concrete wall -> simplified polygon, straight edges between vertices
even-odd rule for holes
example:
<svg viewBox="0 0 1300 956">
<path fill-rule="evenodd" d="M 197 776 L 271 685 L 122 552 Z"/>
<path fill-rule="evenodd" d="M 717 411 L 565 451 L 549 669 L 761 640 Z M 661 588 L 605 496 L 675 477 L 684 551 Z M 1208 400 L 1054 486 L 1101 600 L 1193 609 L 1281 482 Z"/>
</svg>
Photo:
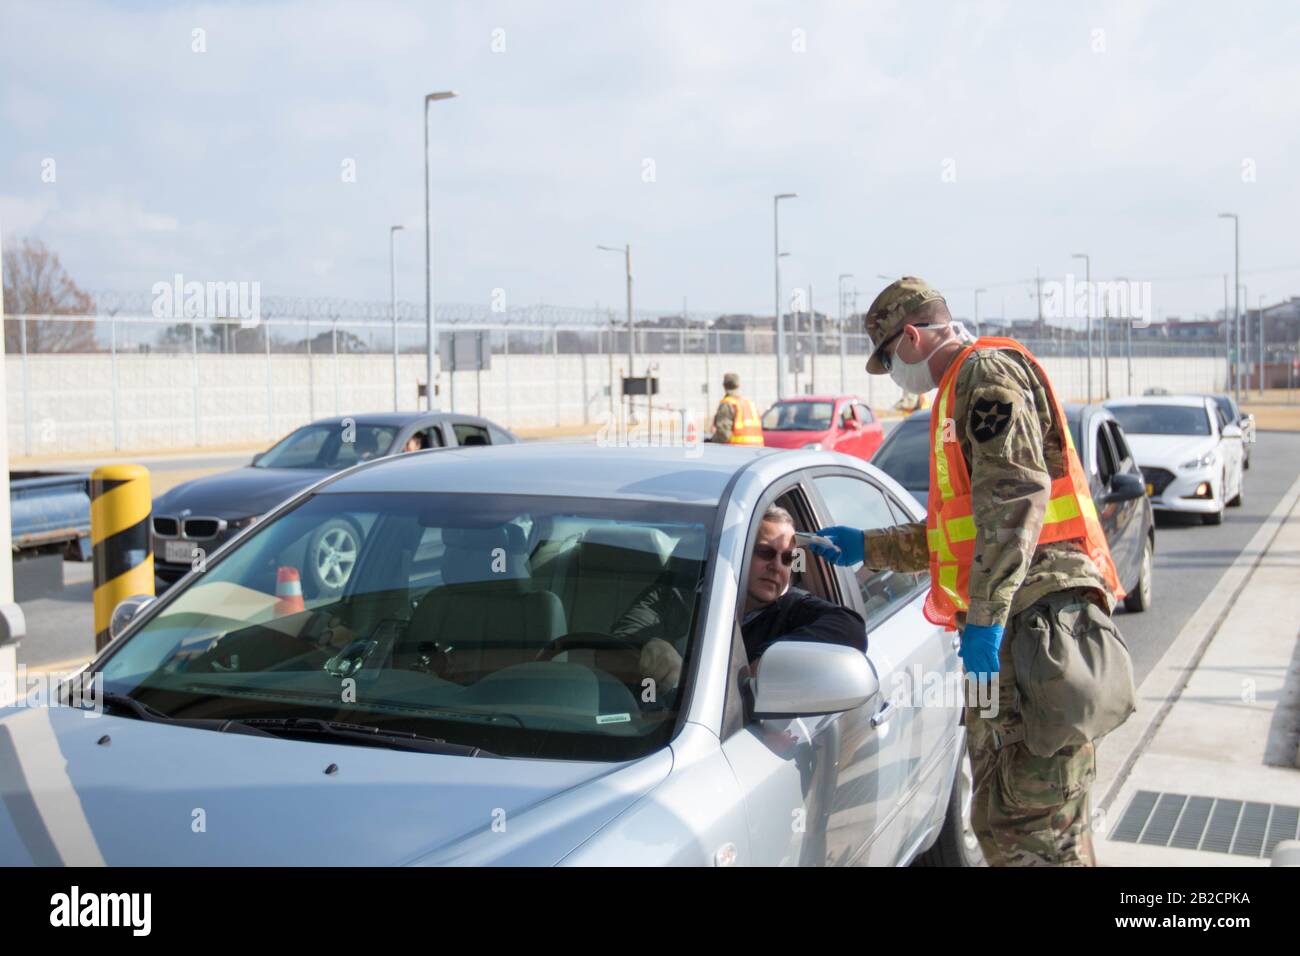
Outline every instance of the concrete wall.
<svg viewBox="0 0 1300 956">
<path fill-rule="evenodd" d="M 313 418 L 392 409 L 392 358 L 383 354 L 326 356 L 202 354 L 198 356 L 156 353 L 119 355 L 115 368 L 109 354 L 47 354 L 6 357 L 6 402 L 9 446 L 11 455 L 206 447 L 271 441 Z M 603 354 L 497 354 L 488 372 L 443 374 L 440 407 L 484 415 L 512 428 L 603 423 L 609 416 L 610 359 Z M 721 377 L 726 370 L 740 373 L 743 390 L 763 409 L 775 399 L 775 359 L 771 354 L 744 355 L 665 354 L 638 357 L 638 371 L 647 360 L 657 363 L 660 386 L 655 409 L 683 410 L 701 425 L 710 421 L 721 392 Z M 1133 360 L 1133 392 L 1160 385 L 1174 392 L 1222 390 L 1226 373 L 1222 359 L 1160 357 Z M 900 396 L 890 379 L 866 375 L 862 356 L 850 356 L 844 366 L 844 389 L 862 395 L 876 408 L 889 408 Z M 1082 400 L 1086 393 L 1084 358 L 1047 358 L 1043 362 L 1064 400 Z M 417 408 L 416 382 L 424 376 L 424 356 L 400 356 L 401 408 Z M 838 354 L 817 358 L 816 385 L 818 392 L 841 391 L 841 363 Z M 1124 359 L 1111 359 L 1111 396 L 1127 395 L 1127 365 Z M 1093 361 L 1093 398 L 1102 396 L 1102 366 Z M 612 374 L 616 380 L 626 359 L 615 355 Z M 809 383 L 806 372 L 798 378 L 801 390 Z"/>
</svg>

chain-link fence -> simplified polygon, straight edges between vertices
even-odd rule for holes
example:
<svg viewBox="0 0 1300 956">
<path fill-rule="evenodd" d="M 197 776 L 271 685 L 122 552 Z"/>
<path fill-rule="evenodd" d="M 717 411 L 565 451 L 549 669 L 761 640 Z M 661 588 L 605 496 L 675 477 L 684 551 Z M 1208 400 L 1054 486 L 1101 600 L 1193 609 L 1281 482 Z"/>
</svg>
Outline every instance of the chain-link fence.
<svg viewBox="0 0 1300 956">
<path fill-rule="evenodd" d="M 10 449 L 27 454 L 238 446 L 267 442 L 306 422 L 322 417 L 420 408 L 426 366 L 424 309 L 412 303 L 387 304 L 326 300 L 266 299 L 256 319 L 155 317 L 145 299 L 100 294 L 97 315 L 5 317 Z M 537 429 L 599 424 L 621 415 L 621 378 L 630 373 L 658 378 L 658 394 L 632 400 L 633 415 L 662 416 L 707 427 L 721 394 L 724 372 L 740 373 L 743 391 L 764 408 L 776 399 L 776 339 L 771 320 L 747 315 L 639 312 L 631 342 L 625 315 L 603 310 L 542 306 L 511 310 L 450 304 L 437 306 L 440 354 L 436 404 L 445 409 L 487 416 L 510 428 Z M 1162 388 L 1170 392 L 1220 392 L 1231 385 L 1230 369 L 1221 344 L 1135 340 L 1115 325 L 1104 339 L 1096 334 L 1090 359 L 1086 339 L 1068 329 L 1024 342 L 1044 364 L 1064 400 L 1098 400 Z M 903 398 L 891 380 L 864 372 L 870 345 L 856 317 L 841 324 L 823 314 L 786 316 L 787 391 L 796 394 L 853 393 L 881 411 Z"/>
</svg>

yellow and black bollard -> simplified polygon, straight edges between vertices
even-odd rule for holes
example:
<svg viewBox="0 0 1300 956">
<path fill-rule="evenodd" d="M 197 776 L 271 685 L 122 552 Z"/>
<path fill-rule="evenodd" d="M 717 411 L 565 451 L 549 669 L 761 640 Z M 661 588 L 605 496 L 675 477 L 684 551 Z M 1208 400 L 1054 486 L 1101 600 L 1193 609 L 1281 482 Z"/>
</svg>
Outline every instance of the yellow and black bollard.
<svg viewBox="0 0 1300 956">
<path fill-rule="evenodd" d="M 149 471 L 141 465 L 123 464 L 100 466 L 91 475 L 91 534 L 93 551 L 94 619 L 97 652 L 109 644 L 111 615 L 117 604 L 128 597 L 154 594 L 154 562 L 151 543 L 151 501 Z"/>
</svg>

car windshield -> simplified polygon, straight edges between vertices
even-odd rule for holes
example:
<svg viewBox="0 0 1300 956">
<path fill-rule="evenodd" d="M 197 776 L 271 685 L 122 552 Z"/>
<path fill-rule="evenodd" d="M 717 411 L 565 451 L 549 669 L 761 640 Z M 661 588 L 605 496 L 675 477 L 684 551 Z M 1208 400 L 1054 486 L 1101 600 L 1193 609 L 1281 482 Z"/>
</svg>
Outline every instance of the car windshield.
<svg viewBox="0 0 1300 956">
<path fill-rule="evenodd" d="M 774 405 L 764 413 L 761 424 L 764 431 L 824 431 L 830 428 L 833 409 L 832 402 L 781 402 Z"/>
<path fill-rule="evenodd" d="M 290 468 L 328 470 L 338 470 L 387 454 L 398 431 L 397 425 L 358 424 L 347 418 L 338 423 L 308 425 L 294 431 L 263 454 L 255 463 L 256 468 Z"/>
<path fill-rule="evenodd" d="M 429 736 L 502 755 L 607 761 L 636 758 L 667 743 L 678 711 L 675 687 L 657 687 L 640 666 L 640 646 L 653 637 L 670 644 L 688 668 L 714 506 L 528 496 L 424 493 L 322 493 L 258 527 L 136 630 L 101 667 L 106 691 L 129 695 L 175 718 L 313 718 Z"/>
<path fill-rule="evenodd" d="M 1204 407 L 1194 406 L 1144 404 L 1140 405 L 1119 405 L 1109 407 L 1126 434 L 1178 435 L 1212 435 L 1209 418 Z"/>
<path fill-rule="evenodd" d="M 871 463 L 883 471 L 904 487 L 910 489 L 926 488 L 929 484 L 929 417 L 923 420 L 913 419 L 905 420 L 897 426 L 871 459 Z"/>
</svg>

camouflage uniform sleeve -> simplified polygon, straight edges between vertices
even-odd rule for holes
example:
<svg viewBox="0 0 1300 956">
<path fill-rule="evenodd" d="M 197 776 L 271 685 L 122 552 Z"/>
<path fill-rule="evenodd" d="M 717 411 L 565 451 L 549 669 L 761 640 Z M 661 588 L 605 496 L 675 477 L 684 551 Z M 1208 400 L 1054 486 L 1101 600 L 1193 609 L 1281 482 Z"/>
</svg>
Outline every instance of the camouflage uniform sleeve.
<svg viewBox="0 0 1300 956">
<path fill-rule="evenodd" d="M 734 425 L 735 413 L 734 407 L 728 403 L 722 402 L 719 406 L 714 418 L 714 432 L 709 441 L 717 443 L 726 443 L 730 442 Z"/>
<path fill-rule="evenodd" d="M 929 559 L 925 525 L 921 523 L 908 523 L 885 529 L 864 531 L 864 566 L 873 570 L 892 570 L 909 573 L 917 573 L 928 569 Z"/>
<path fill-rule="evenodd" d="M 972 510 L 976 536 L 968 589 L 969 597 L 967 623 L 986 626 L 1006 623 L 1013 598 L 1030 566 L 1050 495 L 1051 481 L 1044 454 L 1041 427 L 1033 399 L 1013 367 L 997 359 L 976 362 L 972 371 L 963 422 L 958 424 L 969 444 Z"/>
</svg>

